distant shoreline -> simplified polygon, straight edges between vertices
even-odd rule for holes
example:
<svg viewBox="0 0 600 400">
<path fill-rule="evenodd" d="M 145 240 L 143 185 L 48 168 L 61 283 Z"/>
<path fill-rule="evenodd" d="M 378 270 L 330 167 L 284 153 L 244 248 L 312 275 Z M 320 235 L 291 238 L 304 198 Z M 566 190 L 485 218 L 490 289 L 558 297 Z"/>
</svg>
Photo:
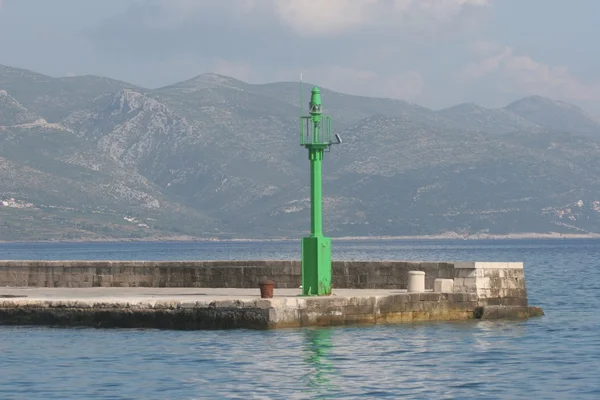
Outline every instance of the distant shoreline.
<svg viewBox="0 0 600 400">
<path fill-rule="evenodd" d="M 346 241 L 419 240 L 467 240 L 471 241 L 480 240 L 497 240 L 556 239 L 600 239 L 600 234 L 563 234 L 562 233 L 528 233 L 498 234 L 485 234 L 463 235 L 452 233 L 433 235 L 380 236 L 357 236 L 331 237 L 335 241 Z M 302 237 L 292 238 L 271 238 L 267 239 L 255 238 L 234 238 L 230 239 L 210 238 L 202 238 L 183 236 L 178 236 L 174 237 L 129 238 L 92 238 L 70 239 L 26 240 L 0 240 L 0 243 L 117 243 L 140 242 L 147 243 L 170 242 L 196 242 L 200 243 L 209 242 L 287 242 L 299 240 Z"/>
</svg>

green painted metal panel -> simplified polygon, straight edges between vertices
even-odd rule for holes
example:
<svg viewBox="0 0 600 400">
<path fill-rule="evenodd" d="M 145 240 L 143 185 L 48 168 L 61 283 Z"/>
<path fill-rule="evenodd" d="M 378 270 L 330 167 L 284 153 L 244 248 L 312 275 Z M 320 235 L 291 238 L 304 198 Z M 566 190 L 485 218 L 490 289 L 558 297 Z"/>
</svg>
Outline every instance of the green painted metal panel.
<svg viewBox="0 0 600 400">
<path fill-rule="evenodd" d="M 322 296 L 331 294 L 331 239 L 328 237 L 318 236 L 302 237 L 302 294 L 306 296 Z"/>
</svg>

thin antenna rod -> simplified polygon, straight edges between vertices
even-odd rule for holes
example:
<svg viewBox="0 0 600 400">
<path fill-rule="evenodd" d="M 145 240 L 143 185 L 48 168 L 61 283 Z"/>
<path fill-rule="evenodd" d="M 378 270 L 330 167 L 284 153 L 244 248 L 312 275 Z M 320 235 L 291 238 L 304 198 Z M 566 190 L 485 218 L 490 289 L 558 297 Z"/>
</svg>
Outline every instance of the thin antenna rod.
<svg viewBox="0 0 600 400">
<path fill-rule="evenodd" d="M 302 72 L 300 75 L 300 116 L 299 120 L 300 126 L 300 141 L 301 145 L 304 145 L 304 122 L 302 116 L 303 118 L 303 96 L 302 91 L 303 81 Z"/>
<path fill-rule="evenodd" d="M 304 74 L 300 73 L 300 101 L 301 115 L 299 116 L 303 116 L 303 89 L 303 75 Z"/>
</svg>

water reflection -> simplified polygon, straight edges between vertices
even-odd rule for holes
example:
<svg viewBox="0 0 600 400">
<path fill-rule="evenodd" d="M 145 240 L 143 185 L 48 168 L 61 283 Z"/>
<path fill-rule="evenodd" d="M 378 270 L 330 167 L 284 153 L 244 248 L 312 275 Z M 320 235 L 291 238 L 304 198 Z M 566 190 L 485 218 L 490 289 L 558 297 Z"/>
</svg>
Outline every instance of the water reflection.
<svg viewBox="0 0 600 400">
<path fill-rule="evenodd" d="M 307 329 L 303 331 L 304 341 L 303 349 L 304 359 L 308 367 L 308 372 L 305 377 L 307 380 L 307 386 L 315 394 L 323 394 L 335 388 L 332 379 L 336 369 L 330 359 L 331 353 L 333 349 L 332 338 L 333 329 L 327 328 L 318 328 L 316 329 Z"/>
<path fill-rule="evenodd" d="M 600 248 L 597 241 L 570 241 L 546 243 L 538 241 L 475 243 L 453 242 L 374 242 L 361 245 L 340 243 L 336 245 L 336 258 L 357 258 L 509 260 L 525 261 L 530 303 L 544 308 L 547 317 L 521 321 L 495 321 L 410 324 L 299 330 L 194 332 L 181 331 L 66 329 L 0 327 L 0 398 L 25 398 L 33 400 L 131 398 L 148 400 L 205 398 L 212 399 L 293 399 L 338 398 L 348 399 L 531 398 L 599 399 L 598 361 L 600 357 L 600 320 L 599 316 Z M 248 259 L 298 257 L 297 246 L 273 243 L 245 245 L 223 244 L 214 247 L 186 243 L 121 246 L 95 245 L 35 246 L 37 253 L 27 245 L 16 255 L 17 245 L 0 244 L 0 253 L 5 258 L 79 258 L 85 256 L 96 258 L 212 259 L 230 257 Z"/>
</svg>

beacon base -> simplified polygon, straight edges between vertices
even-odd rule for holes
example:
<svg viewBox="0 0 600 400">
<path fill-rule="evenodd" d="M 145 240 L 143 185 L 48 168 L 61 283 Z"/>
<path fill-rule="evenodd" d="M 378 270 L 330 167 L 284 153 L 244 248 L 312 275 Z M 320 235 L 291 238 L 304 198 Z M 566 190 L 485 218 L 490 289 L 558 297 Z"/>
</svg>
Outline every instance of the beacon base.
<svg viewBox="0 0 600 400">
<path fill-rule="evenodd" d="M 302 294 L 305 296 L 311 296 L 315 295 L 322 296 L 331 294 L 331 238 L 320 236 L 311 236 L 302 238 Z"/>
</svg>

